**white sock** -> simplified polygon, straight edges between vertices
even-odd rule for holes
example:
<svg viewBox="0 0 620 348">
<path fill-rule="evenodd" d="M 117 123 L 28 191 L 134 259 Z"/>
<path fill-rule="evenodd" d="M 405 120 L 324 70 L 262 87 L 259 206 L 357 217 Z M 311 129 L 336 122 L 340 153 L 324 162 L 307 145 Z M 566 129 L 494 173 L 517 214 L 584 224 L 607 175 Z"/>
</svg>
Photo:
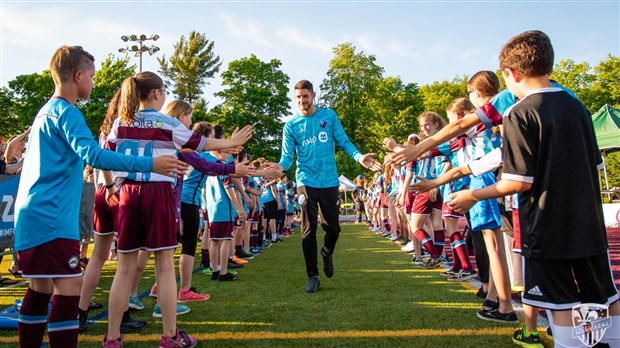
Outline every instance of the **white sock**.
<svg viewBox="0 0 620 348">
<path fill-rule="evenodd" d="M 217 271 L 220 272 L 222 268 L 220 264 L 217 268 Z"/>
<path fill-rule="evenodd" d="M 587 347 L 577 338 L 572 338 L 572 335 L 574 327 L 570 326 L 562 326 L 554 325 L 552 328 L 553 332 L 554 346 L 556 348 L 576 348 Z"/>
</svg>

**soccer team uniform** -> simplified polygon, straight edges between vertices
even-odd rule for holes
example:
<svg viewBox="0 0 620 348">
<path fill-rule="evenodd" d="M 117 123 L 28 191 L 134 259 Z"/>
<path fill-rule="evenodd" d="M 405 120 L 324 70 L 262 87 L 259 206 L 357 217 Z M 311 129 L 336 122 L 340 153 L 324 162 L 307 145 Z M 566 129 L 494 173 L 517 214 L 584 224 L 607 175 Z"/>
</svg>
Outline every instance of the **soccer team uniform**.
<svg viewBox="0 0 620 348">
<path fill-rule="evenodd" d="M 154 251 L 176 248 L 177 244 L 176 204 L 177 200 L 172 189 L 177 179 L 148 171 L 130 172 L 114 171 L 115 182 L 122 183 L 121 189 L 117 225 L 118 234 L 117 245 L 118 252 L 131 252 L 143 249 Z M 188 129 L 177 120 L 154 110 L 142 110 L 137 112 L 131 123 L 125 124 L 120 118 L 116 119 L 107 140 L 107 147 L 119 153 L 155 157 L 163 155 L 176 156 L 180 149 L 202 150 L 207 139 Z"/>
<path fill-rule="evenodd" d="M 314 114 L 305 116 L 298 114 L 288 121 L 283 128 L 282 155 L 279 163 L 286 171 L 291 167 L 295 154 L 297 154 L 297 165 L 296 176 L 302 220 L 302 244 L 308 277 L 318 276 L 316 234 L 318 210 L 319 205 L 323 223 L 322 226 L 326 233 L 324 241 L 324 247 L 333 253 L 340 232 L 339 217 L 339 183 L 335 157 L 335 147 L 336 143 L 351 158 L 358 162 L 362 154 L 348 138 L 335 112 L 331 109 L 317 108 Z"/>
<path fill-rule="evenodd" d="M 519 219 L 521 226 L 521 252 L 524 257 L 525 290 L 523 294 L 523 302 L 530 305 L 553 310 L 568 310 L 581 303 L 609 304 L 619 299 L 613 280 L 609 260 L 607 239 L 603 216 L 597 167 L 602 163 L 589 113 L 578 101 L 560 88 L 551 87 L 532 91 L 509 111 L 504 120 L 505 134 L 503 179 L 532 183 L 531 189 L 519 194 Z M 566 190 L 570 190 L 570 196 L 580 199 L 566 199 Z"/>
<path fill-rule="evenodd" d="M 220 175 L 218 176 L 211 176 L 207 177 L 205 186 L 207 210 L 210 224 L 210 238 L 213 240 L 231 240 L 233 235 L 234 224 L 237 218 L 237 212 L 226 190 L 229 189 L 234 189 L 234 185 L 231 179 L 228 175 Z M 211 151 L 209 154 L 216 163 L 233 163 L 232 154 L 227 161 L 218 160 Z"/>
<path fill-rule="evenodd" d="M 33 123 L 16 200 L 15 215 L 15 248 L 24 277 L 36 277 L 49 278 L 81 276 L 81 268 L 79 264 L 79 210 L 83 181 L 83 170 L 85 162 L 96 168 L 109 169 L 120 169 L 128 171 L 150 171 L 152 167 L 152 159 L 118 155 L 102 149 L 93 138 L 81 112 L 63 98 L 52 98 L 40 110 Z"/>
</svg>

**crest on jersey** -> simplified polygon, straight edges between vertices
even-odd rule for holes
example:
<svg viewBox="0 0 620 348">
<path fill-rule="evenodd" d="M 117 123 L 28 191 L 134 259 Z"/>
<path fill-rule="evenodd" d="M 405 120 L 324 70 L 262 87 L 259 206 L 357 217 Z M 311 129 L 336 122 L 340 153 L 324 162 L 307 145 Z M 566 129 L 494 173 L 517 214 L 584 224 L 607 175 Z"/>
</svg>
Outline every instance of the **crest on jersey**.
<svg viewBox="0 0 620 348">
<path fill-rule="evenodd" d="M 608 327 L 611 327 L 612 319 L 609 314 L 608 306 L 600 304 L 588 303 L 580 304 L 572 307 L 573 328 L 572 337 L 578 339 L 584 344 L 589 347 L 592 347 L 601 341 Z"/>
<path fill-rule="evenodd" d="M 327 132 L 323 131 L 318 134 L 318 140 L 323 143 L 327 142 L 328 140 L 328 136 Z"/>
<path fill-rule="evenodd" d="M 327 122 L 323 120 L 321 121 L 320 121 L 319 125 L 321 128 L 325 128 L 327 124 Z"/>
</svg>

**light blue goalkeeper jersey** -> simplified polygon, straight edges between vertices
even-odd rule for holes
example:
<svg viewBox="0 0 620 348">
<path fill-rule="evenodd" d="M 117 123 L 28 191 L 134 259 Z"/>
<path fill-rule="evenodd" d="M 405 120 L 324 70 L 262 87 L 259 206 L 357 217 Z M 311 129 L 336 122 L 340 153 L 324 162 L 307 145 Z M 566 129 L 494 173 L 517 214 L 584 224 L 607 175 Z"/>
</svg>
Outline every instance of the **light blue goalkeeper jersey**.
<svg viewBox="0 0 620 348">
<path fill-rule="evenodd" d="M 56 239 L 66 239 L 79 240 L 79 211 L 83 180 L 84 162 L 102 170 L 120 170 L 128 172 L 151 172 L 153 158 L 121 155 L 101 148 L 95 140 L 81 112 L 74 106 L 62 98 L 52 98 L 41 109 L 35 119 L 31 130 L 16 200 L 15 217 L 15 250 L 19 251 L 28 249 Z"/>
<path fill-rule="evenodd" d="M 283 130 L 282 153 L 279 164 L 287 171 L 293 163 L 295 153 L 297 153 L 297 162 L 296 179 L 298 186 L 306 186 L 316 188 L 326 188 L 339 186 L 335 155 L 335 143 L 357 162 L 362 154 L 350 140 L 344 131 L 336 114 L 332 109 L 317 108 L 314 114 L 306 116 L 298 114 L 286 123 Z"/>
</svg>

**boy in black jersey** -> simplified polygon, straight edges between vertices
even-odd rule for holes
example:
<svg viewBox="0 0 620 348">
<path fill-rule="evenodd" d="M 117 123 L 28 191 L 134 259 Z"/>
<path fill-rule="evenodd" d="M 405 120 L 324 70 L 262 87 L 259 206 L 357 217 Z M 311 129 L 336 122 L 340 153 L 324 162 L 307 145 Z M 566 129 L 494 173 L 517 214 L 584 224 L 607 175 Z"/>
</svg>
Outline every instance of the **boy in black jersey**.
<svg viewBox="0 0 620 348">
<path fill-rule="evenodd" d="M 522 254 L 524 258 L 525 284 L 523 303 L 551 310 L 553 314 L 553 332 L 556 347 L 582 346 L 587 343 L 573 329 L 581 327 L 573 321 L 573 307 L 583 304 L 597 304 L 607 306 L 611 323 L 599 340 L 614 347 L 620 346 L 620 305 L 610 269 L 607 240 L 603 217 L 597 167 L 603 164 L 597 145 L 590 115 L 580 102 L 561 89 L 552 87 L 549 78 L 553 65 L 553 48 L 547 35 L 539 31 L 528 31 L 512 38 L 504 46 L 500 54 L 500 67 L 508 88 L 521 100 L 506 111 L 504 119 L 504 170 L 500 180 L 495 185 L 478 190 L 456 192 L 451 205 L 457 210 L 466 210 L 476 201 L 519 193 L 519 216 L 521 227 Z M 576 199 L 566 199 L 568 189 Z M 535 327 L 523 331 L 536 331 Z"/>
</svg>

